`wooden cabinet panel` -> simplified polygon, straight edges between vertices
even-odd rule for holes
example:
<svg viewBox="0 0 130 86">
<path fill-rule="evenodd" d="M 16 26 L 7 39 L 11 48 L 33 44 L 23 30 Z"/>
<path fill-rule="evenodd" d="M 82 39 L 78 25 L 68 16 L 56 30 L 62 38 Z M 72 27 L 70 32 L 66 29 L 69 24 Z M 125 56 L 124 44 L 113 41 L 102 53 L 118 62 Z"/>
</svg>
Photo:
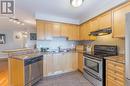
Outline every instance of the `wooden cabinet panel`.
<svg viewBox="0 0 130 86">
<path fill-rule="evenodd" d="M 87 22 L 83 24 L 80 26 L 80 40 L 96 40 L 96 37 L 94 36 L 89 36 L 90 32 L 92 31 L 91 28 L 91 22 Z"/>
<path fill-rule="evenodd" d="M 100 16 L 99 17 L 99 29 L 102 29 L 112 27 L 112 12 L 110 10 L 109 12 L 105 13 Z"/>
<path fill-rule="evenodd" d="M 61 24 L 59 23 L 52 23 L 53 25 L 53 29 L 52 27 L 53 31 L 53 37 L 60 37 L 61 35 Z"/>
<path fill-rule="evenodd" d="M 68 37 L 69 40 L 79 40 L 79 26 L 78 25 L 68 24 L 58 23 L 54 22 L 42 21 L 38 20 L 36 21 L 37 25 L 37 34 L 38 40 L 50 40 L 54 37 Z"/>
<path fill-rule="evenodd" d="M 121 6 L 117 8 L 112 11 L 113 15 L 113 20 L 112 18 L 113 24 L 112 23 L 113 31 L 113 37 L 120 37 L 118 38 L 122 37 L 120 38 L 125 37 L 125 17 L 126 13 L 130 12 L 130 3 L 128 3 L 126 4 Z"/>
<path fill-rule="evenodd" d="M 77 25 L 70 25 L 69 32 L 69 40 L 79 40 L 79 26 Z"/>
<path fill-rule="evenodd" d="M 90 22 L 85 22 L 87 23 L 82 24 L 80 28 L 80 40 L 89 40 L 89 36 L 90 28 Z"/>
<path fill-rule="evenodd" d="M 45 22 L 45 36 L 47 40 L 48 40 L 52 39 L 53 33 L 53 24 L 50 22 Z"/>
<path fill-rule="evenodd" d="M 107 60 L 106 65 L 106 86 L 125 86 L 125 65 L 121 63 L 119 63 L 112 61 Z"/>
<path fill-rule="evenodd" d="M 43 66 L 43 74 L 44 76 L 48 76 L 53 75 L 54 71 L 54 63 L 53 59 L 54 61 L 53 54 L 46 54 L 44 55 Z"/>
<path fill-rule="evenodd" d="M 45 38 L 45 28 L 44 30 L 45 25 L 43 21 L 38 21 L 40 20 L 36 21 L 37 34 L 37 39 L 40 40 L 44 40 Z"/>
<path fill-rule="evenodd" d="M 44 63 L 43 66 L 44 68 L 43 67 L 43 72 L 44 76 L 50 76 L 64 73 L 69 72 L 76 71 L 78 68 L 78 58 L 77 53 L 73 53 L 70 52 L 66 53 L 60 53 L 48 54 L 44 54 L 44 58 L 43 63 Z"/>
<path fill-rule="evenodd" d="M 70 28 L 69 24 L 61 24 L 61 36 L 64 37 L 69 37 L 69 28 Z"/>
<path fill-rule="evenodd" d="M 62 55 L 62 53 L 56 53 L 58 54 L 53 54 L 54 61 L 53 59 L 54 63 L 53 66 L 54 64 L 54 74 L 59 74 L 64 72 L 63 69 L 64 64 L 63 66 Z"/>
<path fill-rule="evenodd" d="M 72 70 L 76 71 L 78 68 L 78 53 L 73 53 L 72 51 L 71 55 L 72 59 Z"/>
<path fill-rule="evenodd" d="M 90 32 L 95 31 L 99 29 L 99 23 L 98 18 L 93 18 L 95 19 L 90 20 L 90 29 L 91 27 Z"/>
<path fill-rule="evenodd" d="M 78 68 L 82 73 L 83 71 L 83 53 L 80 53 L 79 51 L 78 56 Z"/>
</svg>

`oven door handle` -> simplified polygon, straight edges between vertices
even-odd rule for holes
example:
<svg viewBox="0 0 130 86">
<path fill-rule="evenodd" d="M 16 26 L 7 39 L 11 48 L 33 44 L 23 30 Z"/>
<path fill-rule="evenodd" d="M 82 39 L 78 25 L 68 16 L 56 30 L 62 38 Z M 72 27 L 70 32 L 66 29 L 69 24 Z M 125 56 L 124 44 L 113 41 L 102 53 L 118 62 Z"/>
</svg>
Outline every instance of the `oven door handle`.
<svg viewBox="0 0 130 86">
<path fill-rule="evenodd" d="M 99 63 L 102 61 L 100 60 L 99 60 L 91 58 L 87 57 L 89 58 L 85 57 L 83 58 L 85 58 L 92 61 Z"/>
<path fill-rule="evenodd" d="M 100 63 L 101 61 L 101 59 L 98 59 L 93 57 L 87 56 L 85 56 L 83 57 L 89 60 L 94 61 Z"/>
</svg>

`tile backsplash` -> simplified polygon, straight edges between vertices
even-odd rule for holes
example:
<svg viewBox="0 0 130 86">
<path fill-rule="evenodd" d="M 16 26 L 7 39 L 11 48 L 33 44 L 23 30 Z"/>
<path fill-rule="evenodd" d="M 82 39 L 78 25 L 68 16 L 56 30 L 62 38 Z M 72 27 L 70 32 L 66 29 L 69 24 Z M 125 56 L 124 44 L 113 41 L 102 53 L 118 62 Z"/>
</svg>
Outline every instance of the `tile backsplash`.
<svg viewBox="0 0 130 86">
<path fill-rule="evenodd" d="M 47 40 L 41 41 L 37 41 L 37 47 L 38 49 L 43 48 L 55 49 L 59 49 L 57 48 L 60 47 L 63 49 L 69 48 L 73 48 L 79 43 L 75 41 L 69 41 L 65 38 L 53 38 L 53 40 Z"/>
<path fill-rule="evenodd" d="M 88 41 L 80 42 L 85 45 L 91 44 L 89 45 L 117 45 L 118 47 L 118 52 L 121 54 L 125 54 L 125 39 L 116 38 L 112 38 L 112 34 L 108 35 L 102 36 L 97 36 L 97 39 L 94 41 Z"/>
</svg>

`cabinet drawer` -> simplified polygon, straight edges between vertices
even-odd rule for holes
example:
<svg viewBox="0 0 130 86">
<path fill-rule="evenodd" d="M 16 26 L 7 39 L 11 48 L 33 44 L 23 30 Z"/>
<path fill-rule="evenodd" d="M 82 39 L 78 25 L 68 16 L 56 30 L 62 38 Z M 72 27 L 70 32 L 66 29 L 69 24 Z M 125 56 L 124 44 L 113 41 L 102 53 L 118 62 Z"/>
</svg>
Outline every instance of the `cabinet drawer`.
<svg viewBox="0 0 130 86">
<path fill-rule="evenodd" d="M 118 75 L 113 75 L 109 73 L 108 75 L 107 73 L 107 80 L 112 80 L 114 83 L 115 81 L 118 86 L 122 85 L 121 86 L 125 83 L 123 82 L 125 82 L 123 78 L 120 78 L 116 76 Z"/>
<path fill-rule="evenodd" d="M 114 78 L 109 76 L 107 76 L 107 86 L 116 86 L 116 83 Z"/>
<path fill-rule="evenodd" d="M 107 86 L 125 86 L 125 65 L 123 64 L 111 61 L 107 61 L 106 65 L 106 69 L 107 73 L 106 74 L 107 82 Z M 114 84 L 114 82 L 115 82 L 115 83 Z"/>
<path fill-rule="evenodd" d="M 124 74 L 125 70 L 125 68 L 124 70 L 125 65 L 120 63 L 109 61 L 107 61 L 107 69 L 115 71 L 121 74 Z"/>
</svg>

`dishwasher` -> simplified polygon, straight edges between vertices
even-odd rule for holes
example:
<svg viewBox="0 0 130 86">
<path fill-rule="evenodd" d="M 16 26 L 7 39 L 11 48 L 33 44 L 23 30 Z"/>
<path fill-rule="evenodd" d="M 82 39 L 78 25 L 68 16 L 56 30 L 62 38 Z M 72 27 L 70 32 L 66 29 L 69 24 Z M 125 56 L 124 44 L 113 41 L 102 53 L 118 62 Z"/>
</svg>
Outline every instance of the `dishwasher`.
<svg viewBox="0 0 130 86">
<path fill-rule="evenodd" d="M 35 58 L 28 59 L 24 61 L 25 67 L 24 66 L 25 70 L 24 69 L 25 72 L 25 86 L 32 86 L 33 85 L 41 79 L 43 78 L 43 56 L 41 55 L 42 56 L 33 57 Z"/>
</svg>

